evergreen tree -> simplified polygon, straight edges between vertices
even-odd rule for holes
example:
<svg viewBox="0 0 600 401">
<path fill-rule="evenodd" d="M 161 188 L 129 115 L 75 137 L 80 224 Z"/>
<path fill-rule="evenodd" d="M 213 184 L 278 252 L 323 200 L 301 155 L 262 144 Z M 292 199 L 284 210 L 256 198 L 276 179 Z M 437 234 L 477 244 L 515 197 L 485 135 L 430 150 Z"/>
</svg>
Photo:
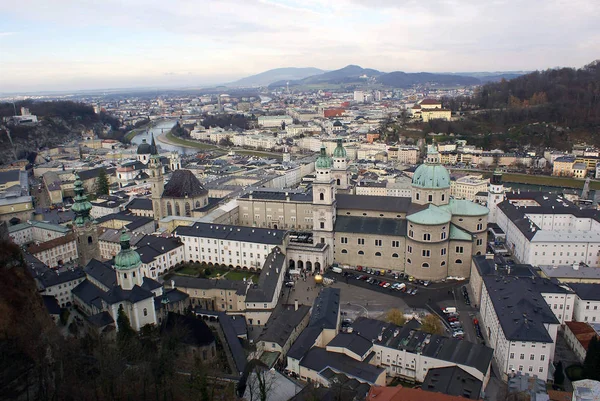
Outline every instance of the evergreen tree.
<svg viewBox="0 0 600 401">
<path fill-rule="evenodd" d="M 96 183 L 96 194 L 97 196 L 104 195 L 108 195 L 109 193 L 109 181 L 105 169 L 101 168 L 99 171 Z"/>
<path fill-rule="evenodd" d="M 600 380 L 600 341 L 597 337 L 593 337 L 589 343 L 588 348 L 585 359 L 583 365 L 583 376 L 588 379 L 595 380 Z"/>
<path fill-rule="evenodd" d="M 128 345 L 135 336 L 136 334 L 133 328 L 131 327 L 129 319 L 124 310 L 122 305 L 118 309 L 117 326 L 118 331 L 117 336 L 117 342 L 120 348 Z"/>
<path fill-rule="evenodd" d="M 565 376 L 564 374 L 562 361 L 559 361 L 557 365 L 556 364 L 556 369 L 554 375 L 554 383 L 558 385 L 562 385 L 564 382 Z"/>
</svg>

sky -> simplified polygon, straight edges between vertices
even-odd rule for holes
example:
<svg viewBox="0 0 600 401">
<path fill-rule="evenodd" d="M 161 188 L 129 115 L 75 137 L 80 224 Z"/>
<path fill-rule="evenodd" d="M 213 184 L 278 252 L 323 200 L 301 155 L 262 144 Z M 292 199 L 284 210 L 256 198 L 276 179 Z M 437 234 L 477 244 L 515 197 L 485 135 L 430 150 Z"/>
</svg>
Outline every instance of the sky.
<svg viewBox="0 0 600 401">
<path fill-rule="evenodd" d="M 503 71 L 546 69 L 559 66 L 580 67 L 600 57 L 600 0 L 144 0 L 21 0 L 0 2 L 0 93 L 118 88 L 203 86 L 227 82 L 278 67 L 314 67 L 331 70 L 354 64 L 383 71 L 428 72 Z"/>
</svg>

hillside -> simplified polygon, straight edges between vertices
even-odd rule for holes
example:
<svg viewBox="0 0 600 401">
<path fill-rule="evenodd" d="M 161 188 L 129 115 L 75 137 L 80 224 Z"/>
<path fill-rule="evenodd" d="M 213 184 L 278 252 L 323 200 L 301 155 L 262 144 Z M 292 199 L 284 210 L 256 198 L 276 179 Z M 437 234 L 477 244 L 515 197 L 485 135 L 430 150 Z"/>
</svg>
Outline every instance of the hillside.
<svg viewBox="0 0 600 401">
<path fill-rule="evenodd" d="M 420 72 L 422 73 L 408 73 L 398 71 L 380 75 L 376 81 L 386 86 L 397 88 L 408 88 L 417 85 L 432 84 L 450 86 L 463 86 L 476 85 L 482 83 L 479 79 L 472 77 L 450 74 L 439 74 Z"/>
<path fill-rule="evenodd" d="M 288 81 L 299 80 L 314 75 L 322 74 L 324 71 L 320 69 L 311 67 L 304 68 L 290 67 L 288 68 L 282 68 L 272 69 L 255 75 L 249 76 L 228 84 L 225 86 L 232 87 L 243 87 L 266 86 L 278 81 Z"/>
<path fill-rule="evenodd" d="M 349 65 L 340 69 L 311 76 L 299 80 L 289 81 L 290 86 L 355 84 L 374 83 L 394 88 L 409 88 L 415 85 L 428 85 L 461 86 L 476 85 L 482 82 L 479 78 L 454 74 L 420 73 L 407 73 L 398 71 L 386 73 L 373 69 L 365 68 L 355 65 Z M 268 86 L 272 88 L 282 87 L 287 85 L 288 81 L 277 81 Z"/>
<path fill-rule="evenodd" d="M 574 143 L 583 142 L 600 146 L 600 63 L 594 62 L 580 69 L 564 68 L 533 72 L 513 79 L 483 85 L 473 98 L 465 98 L 443 99 L 444 105 L 456 112 L 464 113 L 464 118 L 458 121 L 434 121 L 423 125 L 423 132 L 454 133 L 467 139 L 472 143 L 490 149 L 496 148 L 522 151 L 524 147 L 529 146 L 540 151 L 547 147 L 569 151 Z"/>
<path fill-rule="evenodd" d="M 91 130 L 99 136 L 119 140 L 123 139 L 124 132 L 118 130 L 120 122 L 116 119 L 104 113 L 96 114 L 91 106 L 69 101 L 51 101 L 37 102 L 26 100 L 15 104 L 9 103 L 0 103 L 0 118 L 12 116 L 15 108 L 25 107 L 29 108 L 30 112 L 38 117 L 39 124 L 29 125 L 4 127 L 0 125 L 0 164 L 14 159 L 13 150 L 19 158 L 26 158 L 30 153 L 46 147 L 50 148 L 73 140 L 81 138 L 81 134 Z M 4 128 L 9 128 L 14 145 L 13 149 Z M 104 126 L 110 126 L 111 130 L 107 136 L 103 130 Z"/>
</svg>

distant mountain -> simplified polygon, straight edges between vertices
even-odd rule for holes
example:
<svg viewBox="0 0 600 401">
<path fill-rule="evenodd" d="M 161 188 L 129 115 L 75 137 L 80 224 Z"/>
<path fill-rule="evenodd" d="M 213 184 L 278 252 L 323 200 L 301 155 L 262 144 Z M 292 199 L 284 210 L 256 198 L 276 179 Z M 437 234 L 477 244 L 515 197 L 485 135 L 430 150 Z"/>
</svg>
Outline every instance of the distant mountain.
<svg viewBox="0 0 600 401">
<path fill-rule="evenodd" d="M 300 80 L 310 76 L 324 73 L 325 71 L 320 69 L 311 67 L 303 68 L 290 67 L 288 68 L 282 68 L 272 69 L 255 75 L 249 76 L 228 84 L 225 86 L 232 87 L 242 87 L 267 86 L 278 81 L 291 81 Z"/>
<path fill-rule="evenodd" d="M 407 73 L 398 71 L 380 75 L 376 81 L 386 86 L 397 88 L 408 88 L 417 85 L 427 84 L 446 85 L 457 85 L 461 86 L 472 85 L 476 85 L 482 83 L 479 79 L 472 77 L 450 74 L 424 73 L 426 72 L 414 73 Z"/>
<path fill-rule="evenodd" d="M 280 80 L 269 85 L 270 88 L 283 87 L 289 82 L 290 86 L 310 85 L 360 84 L 368 81 L 372 82 L 379 83 L 385 86 L 397 88 L 409 88 L 415 85 L 429 84 L 440 85 L 459 85 L 463 86 L 480 84 L 483 80 L 470 76 L 465 76 L 454 74 L 420 73 L 407 73 L 398 71 L 386 73 L 373 69 L 363 68 L 356 65 L 349 65 L 340 69 L 323 73 L 292 81 L 288 81 Z"/>
<path fill-rule="evenodd" d="M 356 65 L 349 65 L 338 70 L 330 71 L 289 82 L 289 86 L 322 84 L 339 84 L 363 82 L 367 79 L 379 76 L 384 73 L 373 69 L 366 69 Z M 277 81 L 268 86 L 272 88 L 285 86 L 288 83 L 285 81 Z"/>
</svg>

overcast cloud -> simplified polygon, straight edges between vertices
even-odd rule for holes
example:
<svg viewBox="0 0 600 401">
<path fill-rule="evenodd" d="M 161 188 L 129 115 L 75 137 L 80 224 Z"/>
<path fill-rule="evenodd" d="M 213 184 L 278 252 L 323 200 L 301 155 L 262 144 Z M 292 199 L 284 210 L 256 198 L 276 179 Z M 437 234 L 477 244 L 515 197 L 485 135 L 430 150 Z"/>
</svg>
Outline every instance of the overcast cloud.
<svg viewBox="0 0 600 401">
<path fill-rule="evenodd" d="M 334 0 L 69 0 L 22 0 L 17 3 L 0 1 L 0 92 L 152 86 L 156 87 L 202 85 L 225 82 L 273 68 L 293 66 L 335 69 L 351 64 L 387 71 L 425 71 L 438 72 L 528 70 L 565 66 L 579 67 L 600 57 L 600 1 L 596 0 Z"/>
</svg>

